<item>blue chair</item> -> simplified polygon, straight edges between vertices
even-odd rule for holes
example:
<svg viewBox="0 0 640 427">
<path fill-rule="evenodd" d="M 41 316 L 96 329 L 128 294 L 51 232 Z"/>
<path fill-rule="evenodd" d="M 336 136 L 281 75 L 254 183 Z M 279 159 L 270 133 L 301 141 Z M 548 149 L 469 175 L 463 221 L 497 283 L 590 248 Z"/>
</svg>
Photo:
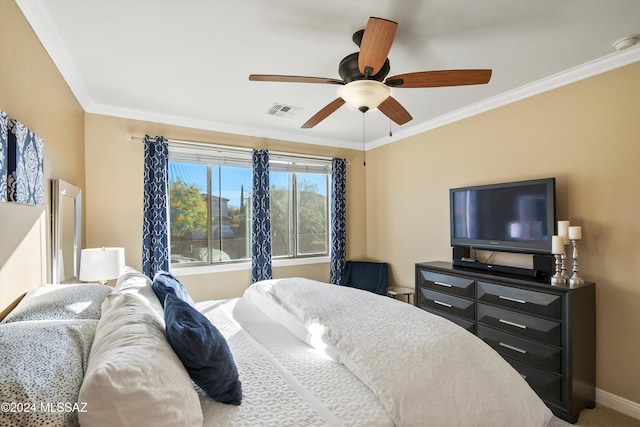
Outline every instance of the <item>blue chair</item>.
<svg viewBox="0 0 640 427">
<path fill-rule="evenodd" d="M 386 290 L 388 278 L 388 263 L 362 261 L 347 261 L 339 283 L 343 286 L 347 286 L 365 290 L 382 295 L 386 295 Z"/>
</svg>

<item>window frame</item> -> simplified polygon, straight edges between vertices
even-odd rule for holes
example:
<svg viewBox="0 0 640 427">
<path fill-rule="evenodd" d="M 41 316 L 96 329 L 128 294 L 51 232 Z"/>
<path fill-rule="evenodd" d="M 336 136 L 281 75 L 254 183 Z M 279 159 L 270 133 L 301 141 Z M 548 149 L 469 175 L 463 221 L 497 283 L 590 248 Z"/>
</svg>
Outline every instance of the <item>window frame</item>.
<svg viewBox="0 0 640 427">
<path fill-rule="evenodd" d="M 293 255 L 272 256 L 272 262 L 275 267 L 323 263 L 328 263 L 330 259 L 331 235 L 331 209 L 330 204 L 331 192 L 331 159 L 326 157 L 301 155 L 288 153 L 269 152 L 270 159 L 269 163 L 270 173 L 274 170 L 292 172 L 317 172 L 321 171 L 327 176 L 326 183 L 326 227 L 327 249 L 326 253 L 298 255 L 298 234 L 297 225 L 298 209 L 296 204 L 297 194 L 297 176 L 294 185 L 294 234 L 289 238 L 293 240 L 294 247 Z M 252 169 L 252 149 L 211 144 L 181 141 L 169 141 L 169 162 L 189 162 L 206 164 L 208 169 L 207 190 L 210 196 L 212 191 L 211 169 L 213 165 L 223 165 L 246 166 Z M 207 203 L 208 217 L 208 260 L 194 263 L 170 263 L 170 269 L 178 275 L 204 274 L 212 272 L 250 270 L 251 266 L 251 258 L 243 259 L 219 261 L 212 262 L 213 227 L 210 219 L 213 200 Z M 248 220 L 252 221 L 252 210 L 249 204 Z"/>
<path fill-rule="evenodd" d="M 331 172 L 323 173 L 308 170 L 304 172 L 296 171 L 283 171 L 279 170 L 276 172 L 285 172 L 291 174 L 291 185 L 290 212 L 289 212 L 291 228 L 288 238 L 290 251 L 289 255 L 272 255 L 272 260 L 283 259 L 291 259 L 328 257 L 330 253 L 331 210 L 330 208 Z M 298 251 L 300 246 L 299 239 L 300 235 L 299 231 L 300 217 L 298 184 L 298 173 L 318 173 L 325 177 L 325 185 L 324 189 L 326 193 L 324 210 L 326 235 L 326 250 L 321 252 L 302 254 Z"/>
</svg>

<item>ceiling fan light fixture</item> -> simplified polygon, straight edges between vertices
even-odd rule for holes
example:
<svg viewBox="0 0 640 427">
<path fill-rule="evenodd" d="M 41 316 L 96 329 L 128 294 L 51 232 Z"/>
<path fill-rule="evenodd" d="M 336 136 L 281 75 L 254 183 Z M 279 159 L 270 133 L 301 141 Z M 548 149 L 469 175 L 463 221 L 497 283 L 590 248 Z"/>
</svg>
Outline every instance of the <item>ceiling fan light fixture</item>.
<svg viewBox="0 0 640 427">
<path fill-rule="evenodd" d="M 339 89 L 338 94 L 346 103 L 354 108 L 364 112 L 370 109 L 376 108 L 386 99 L 390 96 L 390 88 L 383 83 L 373 80 L 355 80 L 343 86 Z"/>
</svg>

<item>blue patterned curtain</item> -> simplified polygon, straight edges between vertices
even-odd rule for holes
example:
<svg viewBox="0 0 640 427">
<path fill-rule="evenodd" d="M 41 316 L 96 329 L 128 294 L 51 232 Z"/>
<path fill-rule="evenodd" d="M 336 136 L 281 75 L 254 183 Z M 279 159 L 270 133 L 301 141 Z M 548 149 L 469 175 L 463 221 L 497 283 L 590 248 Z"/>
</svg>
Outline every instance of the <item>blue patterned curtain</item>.
<svg viewBox="0 0 640 427">
<path fill-rule="evenodd" d="M 169 271 L 169 256 L 170 258 L 168 231 L 168 147 L 163 137 L 150 138 L 147 134 L 144 140 L 144 211 L 143 234 L 143 273 L 152 279 L 156 271 L 160 270 Z"/>
<path fill-rule="evenodd" d="M 269 155 L 267 150 L 253 150 L 253 171 L 252 226 L 252 283 L 272 278 L 271 243 L 270 195 L 269 182 Z"/>
<path fill-rule="evenodd" d="M 332 161 L 331 203 L 331 241 L 330 264 L 330 282 L 333 284 L 340 284 L 341 277 L 346 261 L 346 167 L 347 163 L 345 159 L 335 158 Z"/>
</svg>

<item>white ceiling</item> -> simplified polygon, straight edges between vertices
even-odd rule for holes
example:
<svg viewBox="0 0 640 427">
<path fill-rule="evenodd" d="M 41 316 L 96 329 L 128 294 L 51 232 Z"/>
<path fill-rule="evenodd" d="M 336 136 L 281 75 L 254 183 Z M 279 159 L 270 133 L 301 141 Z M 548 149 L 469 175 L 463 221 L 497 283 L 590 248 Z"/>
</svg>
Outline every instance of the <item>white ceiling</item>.
<svg viewBox="0 0 640 427">
<path fill-rule="evenodd" d="M 378 146 L 567 83 L 640 60 L 640 45 L 617 53 L 612 45 L 615 40 L 640 33 L 640 0 L 315 0 L 17 0 L 18 4 L 86 112 L 248 135 L 360 149 Z M 443 69 L 492 68 L 494 73 L 488 85 L 414 89 L 392 88 L 392 95 L 412 114 L 413 120 L 400 127 L 376 110 L 369 111 L 364 115 L 345 105 L 311 130 L 299 127 L 338 95 L 336 85 L 248 81 L 248 74 L 278 74 L 338 78 L 339 60 L 359 49 L 351 40 L 352 34 L 365 26 L 370 15 L 399 22 L 389 57 L 391 68 L 389 76 L 411 72 Z M 279 117 L 266 114 L 274 102 L 301 108 L 294 116 Z"/>
</svg>

